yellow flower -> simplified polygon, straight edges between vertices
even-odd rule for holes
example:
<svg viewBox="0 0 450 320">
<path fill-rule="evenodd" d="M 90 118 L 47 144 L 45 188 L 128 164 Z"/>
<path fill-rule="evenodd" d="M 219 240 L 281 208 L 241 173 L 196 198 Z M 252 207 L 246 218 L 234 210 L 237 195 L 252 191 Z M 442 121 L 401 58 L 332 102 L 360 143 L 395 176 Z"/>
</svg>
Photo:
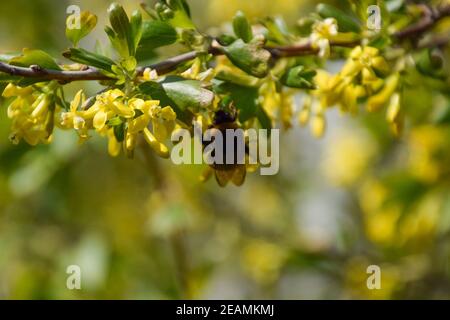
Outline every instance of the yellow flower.
<svg viewBox="0 0 450 320">
<path fill-rule="evenodd" d="M 287 253 L 283 248 L 276 244 L 267 242 L 262 240 L 249 240 L 244 246 L 242 250 L 241 264 L 244 270 L 255 280 L 263 284 L 269 284 L 276 280 L 279 276 L 279 273 L 287 258 Z"/>
<path fill-rule="evenodd" d="M 34 146 L 40 143 L 48 143 L 51 139 L 53 128 L 54 112 L 55 108 L 54 103 L 54 98 L 52 94 L 40 94 L 36 97 L 29 88 L 23 88 L 9 84 L 2 96 L 9 97 L 18 96 L 8 107 L 7 115 L 12 121 L 12 132 L 9 139 L 15 144 L 19 143 L 22 138 L 29 144 Z"/>
<path fill-rule="evenodd" d="M 154 106 L 150 108 L 150 113 L 152 120 L 153 133 L 156 139 L 160 141 L 166 140 L 172 133 L 175 127 L 176 114 L 173 109 L 169 106 L 162 108 L 159 106 Z"/>
<path fill-rule="evenodd" d="M 323 21 L 317 21 L 313 26 L 313 30 L 310 36 L 310 39 L 312 47 L 319 50 L 319 57 L 326 58 L 330 56 L 330 39 L 338 34 L 338 28 L 337 21 L 333 18 L 328 18 Z"/>
<path fill-rule="evenodd" d="M 114 133 L 114 129 L 110 128 L 112 129 L 109 129 L 107 134 L 108 138 L 108 153 L 113 157 L 117 157 L 120 153 L 122 146 L 123 145 L 119 142 L 117 140 Z"/>
<path fill-rule="evenodd" d="M 369 166 L 371 161 L 376 153 L 376 146 L 373 140 L 366 132 L 361 129 L 339 129 L 331 138 L 330 142 L 325 150 L 325 155 L 321 166 L 325 176 L 334 184 L 340 186 L 349 187 L 357 183 L 366 171 Z"/>
<path fill-rule="evenodd" d="M 365 96 L 366 92 L 362 86 L 353 84 L 348 84 L 343 90 L 343 92 L 340 103 L 341 111 L 345 112 L 349 112 L 352 114 L 356 114 L 358 111 L 358 99 Z"/>
<path fill-rule="evenodd" d="M 448 151 L 448 138 L 450 135 L 449 129 L 445 129 L 428 125 L 419 127 L 413 129 L 408 138 L 409 151 L 408 167 L 413 176 L 426 183 L 435 183 L 442 175 L 442 173 L 448 171 L 448 164 L 450 160 L 450 152 Z"/>
<path fill-rule="evenodd" d="M 80 110 L 81 106 L 85 103 L 86 98 L 82 90 L 78 91 L 70 105 L 69 111 L 61 113 L 61 118 L 60 125 L 65 129 L 69 129 L 74 128 L 77 132 L 80 138 L 84 140 L 88 138 L 88 126 L 86 125 L 85 114 L 86 112 Z"/>
<path fill-rule="evenodd" d="M 164 144 L 157 140 L 153 134 L 152 134 L 148 128 L 144 128 L 144 137 L 147 142 L 150 146 L 160 157 L 164 158 L 168 158 L 170 157 L 170 153 L 168 149 Z"/>
<path fill-rule="evenodd" d="M 9 83 L 4 90 L 2 96 L 6 98 L 15 97 L 19 97 L 17 96 L 23 97 L 31 95 L 33 93 L 33 89 L 31 86 L 22 88 L 24 87 L 17 86 L 11 83 Z"/>
<path fill-rule="evenodd" d="M 342 76 L 346 77 L 350 77 L 355 78 L 358 74 L 362 73 L 362 83 L 366 85 L 370 84 L 378 79 L 376 72 L 387 74 L 389 71 L 389 66 L 384 58 L 380 56 L 379 50 L 376 48 L 367 46 L 363 48 L 360 46 L 358 46 L 352 50 L 349 59 L 343 68 L 341 72 Z"/>
<path fill-rule="evenodd" d="M 269 80 L 262 84 L 260 91 L 261 97 L 260 97 L 263 109 L 267 112 L 268 116 L 273 120 L 277 119 L 281 103 L 281 97 L 277 90 L 275 81 Z"/>
<path fill-rule="evenodd" d="M 158 79 L 158 75 L 157 71 L 149 68 L 146 68 L 143 73 L 143 75 L 142 79 L 145 81 L 153 81 Z"/>
<path fill-rule="evenodd" d="M 314 115 L 311 121 L 311 131 L 314 137 L 317 138 L 321 138 L 324 136 L 326 128 L 326 120 L 323 114 L 321 113 L 319 114 Z"/>
<path fill-rule="evenodd" d="M 327 72 L 323 70 L 318 70 L 316 75 L 314 81 L 317 87 L 317 89 L 313 91 L 313 94 L 319 98 L 322 107 L 325 108 L 330 107 L 338 103 L 340 99 L 342 91 L 345 87 L 345 83 L 340 75 L 332 75 Z"/>
<path fill-rule="evenodd" d="M 122 91 L 118 89 L 113 89 L 115 90 L 110 90 L 98 96 L 96 102 L 92 108 L 96 111 L 93 121 L 93 125 L 96 130 L 101 134 L 105 128 L 107 121 L 117 116 L 120 116 L 126 118 L 133 118 L 135 114 L 133 108 L 127 105 L 124 99 L 125 95 Z"/>
<path fill-rule="evenodd" d="M 288 129 L 292 127 L 292 123 L 291 123 L 294 112 L 294 103 L 292 94 L 283 92 L 281 95 L 281 102 L 280 119 L 284 129 Z"/>
<path fill-rule="evenodd" d="M 309 95 L 304 97 L 303 105 L 299 113 L 298 120 L 300 125 L 302 126 L 306 126 L 306 125 L 309 121 L 311 110 L 312 100 L 310 96 Z"/>
</svg>

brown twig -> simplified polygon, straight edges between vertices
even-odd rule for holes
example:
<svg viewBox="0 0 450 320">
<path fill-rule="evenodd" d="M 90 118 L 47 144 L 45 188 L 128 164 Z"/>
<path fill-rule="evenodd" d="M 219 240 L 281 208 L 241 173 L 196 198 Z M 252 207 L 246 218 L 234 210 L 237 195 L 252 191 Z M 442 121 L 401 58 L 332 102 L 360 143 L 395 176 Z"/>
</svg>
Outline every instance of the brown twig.
<svg viewBox="0 0 450 320">
<path fill-rule="evenodd" d="M 423 16 L 417 23 L 410 26 L 402 30 L 395 33 L 394 36 L 399 39 L 403 39 L 411 37 L 415 37 L 419 36 L 434 26 L 437 22 L 446 17 L 450 16 L 450 4 L 436 9 L 431 8 L 425 4 L 421 6 L 423 12 Z"/>
</svg>

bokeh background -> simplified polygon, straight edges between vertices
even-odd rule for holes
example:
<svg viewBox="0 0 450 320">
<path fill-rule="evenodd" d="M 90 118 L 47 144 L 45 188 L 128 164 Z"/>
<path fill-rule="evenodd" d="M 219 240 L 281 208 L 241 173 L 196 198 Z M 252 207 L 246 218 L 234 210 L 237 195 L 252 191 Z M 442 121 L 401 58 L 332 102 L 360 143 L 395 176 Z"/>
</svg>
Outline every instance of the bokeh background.
<svg viewBox="0 0 450 320">
<path fill-rule="evenodd" d="M 280 173 L 274 177 L 249 176 L 244 187 L 219 188 L 213 180 L 203 184 L 197 179 L 204 168 L 197 166 L 178 166 L 155 158 L 150 151 L 138 153 L 134 160 L 109 158 L 105 140 L 95 138 L 80 147 L 74 133 L 57 132 L 53 145 L 32 148 L 25 145 L 13 146 L 8 140 L 10 122 L 7 118 L 5 105 L 0 107 L 0 299 L 170 299 L 189 298 L 212 299 L 356 299 L 450 298 L 450 127 L 436 120 L 449 110 L 449 98 L 438 94 L 425 85 L 410 90 L 406 96 L 411 122 L 400 139 L 392 137 L 382 115 L 341 116 L 336 110 L 327 115 L 330 124 L 324 140 L 313 139 L 308 129 L 302 129 L 294 123 L 293 129 L 282 134 Z M 100 20 L 96 32 L 82 42 L 85 47 L 93 50 L 97 41 L 107 44 L 101 26 L 105 24 L 108 1 L 17 0 L 0 2 L 0 53 L 15 52 L 27 47 L 45 49 L 57 56 L 70 45 L 64 36 L 65 10 L 74 3 L 98 15 Z M 194 19 L 204 31 L 211 27 L 219 27 L 240 9 L 252 18 L 281 14 L 291 23 L 314 8 L 316 1 L 296 0 L 190 0 Z M 66 289 L 66 267 L 78 264 L 82 270 L 82 291 Z M 382 273 L 382 290 L 368 290 L 366 268 L 371 264 L 380 265 Z M 129 11 L 138 7 L 139 1 L 121 1 Z M 96 93 L 97 85 L 85 84 L 87 92 Z M 339 69 L 338 61 L 328 68 Z"/>
</svg>

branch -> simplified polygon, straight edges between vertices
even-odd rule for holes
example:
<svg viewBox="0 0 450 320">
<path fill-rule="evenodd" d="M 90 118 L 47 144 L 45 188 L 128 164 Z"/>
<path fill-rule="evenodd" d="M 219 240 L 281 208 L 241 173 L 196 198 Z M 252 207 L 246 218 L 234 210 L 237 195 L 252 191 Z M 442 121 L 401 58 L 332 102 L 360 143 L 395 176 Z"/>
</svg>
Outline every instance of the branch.
<svg viewBox="0 0 450 320">
<path fill-rule="evenodd" d="M 426 5 L 422 5 L 423 17 L 415 24 L 395 33 L 394 36 L 399 39 L 403 39 L 411 37 L 416 37 L 420 35 L 434 26 L 438 22 L 442 19 L 446 17 L 450 16 L 450 5 L 444 6 L 437 9 L 433 9 Z"/>
<path fill-rule="evenodd" d="M 20 67 L 0 62 L 0 71 L 13 76 L 19 76 L 29 78 L 34 78 L 44 80 L 56 80 L 65 83 L 76 81 L 109 80 L 113 79 L 101 73 L 98 69 L 91 67 L 81 71 L 63 71 L 44 69 L 36 65 L 31 66 L 28 68 Z M 180 64 L 196 58 L 199 53 L 195 51 L 191 51 L 168 59 L 158 63 L 143 67 L 137 69 L 138 75 L 142 75 L 145 69 L 149 68 L 156 71 L 161 75 L 173 71 Z M 272 55 L 275 58 L 313 54 L 319 51 L 313 48 L 309 42 L 304 44 L 282 47 L 270 48 L 266 48 Z M 209 53 L 215 56 L 223 55 L 223 51 L 216 44 L 209 49 Z M 351 44 L 335 43 L 331 44 L 335 46 L 348 46 Z"/>
<path fill-rule="evenodd" d="M 33 78 L 45 80 L 57 80 L 63 82 L 68 82 L 82 80 L 106 80 L 110 78 L 100 73 L 96 68 L 90 67 L 86 70 L 78 71 L 60 71 L 56 70 L 44 69 L 36 65 L 31 66 L 28 68 L 20 67 L 11 65 L 6 63 L 0 62 L 0 71 L 8 74 L 12 76 L 16 76 L 29 78 Z"/>
<path fill-rule="evenodd" d="M 0 72 L 15 76 L 45 80 L 56 80 L 65 83 L 76 81 L 109 80 L 114 80 L 103 74 L 96 68 L 89 67 L 85 70 L 77 71 L 63 71 L 44 69 L 36 65 L 27 68 L 14 66 L 0 61 Z M 450 4 L 437 9 L 433 9 L 423 4 L 424 15 L 419 22 L 396 33 L 393 36 L 399 39 L 403 39 L 411 37 L 416 37 L 431 28 L 442 18 L 450 16 Z M 274 47 L 270 47 L 266 48 L 272 55 L 275 59 L 284 57 L 288 57 L 317 54 L 318 49 L 312 47 L 310 42 L 288 46 Z M 192 51 L 168 59 L 158 63 L 137 69 L 138 75 L 142 75 L 146 68 L 150 68 L 157 71 L 160 74 L 165 74 L 174 70 L 180 64 L 191 60 L 197 57 L 198 52 Z M 351 47 L 359 44 L 359 40 L 352 42 L 331 42 L 331 46 L 336 47 Z M 213 45 L 210 49 L 209 53 L 216 56 L 224 54 L 218 47 Z"/>
</svg>

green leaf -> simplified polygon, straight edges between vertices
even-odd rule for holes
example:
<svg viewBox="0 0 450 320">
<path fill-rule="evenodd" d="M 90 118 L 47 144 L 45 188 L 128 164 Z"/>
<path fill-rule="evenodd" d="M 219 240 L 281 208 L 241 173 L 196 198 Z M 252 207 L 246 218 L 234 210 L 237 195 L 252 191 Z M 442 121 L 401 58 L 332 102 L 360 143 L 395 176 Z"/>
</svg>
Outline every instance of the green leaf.
<svg viewBox="0 0 450 320">
<path fill-rule="evenodd" d="M 163 81 L 162 85 L 169 98 L 175 102 L 181 109 L 186 109 L 191 108 L 195 110 L 204 109 L 210 106 L 214 100 L 214 96 L 213 92 L 202 87 L 202 83 L 200 81 L 192 80 L 187 80 L 181 77 L 173 76 L 169 76 Z"/>
<path fill-rule="evenodd" d="M 52 57 L 45 52 L 40 50 L 23 49 L 23 54 L 10 60 L 10 64 L 23 67 L 28 67 L 32 65 L 37 65 L 45 69 L 57 70 L 61 70 L 61 69 Z"/>
<path fill-rule="evenodd" d="M 123 142 L 125 139 L 125 123 L 121 123 L 113 127 L 113 129 L 115 137 L 118 142 Z"/>
<path fill-rule="evenodd" d="M 264 49 L 262 43 L 259 41 L 254 41 L 248 44 L 245 43 L 242 39 L 238 39 L 230 45 L 223 48 L 225 54 L 235 66 L 247 73 L 258 78 L 263 78 L 268 74 L 269 70 L 269 66 L 268 64 L 271 57 L 270 52 Z"/>
<path fill-rule="evenodd" d="M 237 37 L 242 39 L 244 42 L 249 43 L 253 38 L 253 34 L 251 26 L 248 20 L 242 11 L 238 11 L 233 20 L 233 26 L 234 32 Z"/>
<path fill-rule="evenodd" d="M 168 1 L 161 1 L 154 7 L 163 21 L 168 21 L 173 27 L 183 29 L 196 29 L 191 19 L 190 10 L 188 5 L 185 0 L 172 0 Z"/>
<path fill-rule="evenodd" d="M 139 45 L 141 50 L 144 48 L 147 50 L 152 50 L 164 46 L 172 44 L 176 42 L 178 37 L 177 32 L 169 23 L 162 21 L 143 21 L 143 28 L 141 40 Z"/>
<path fill-rule="evenodd" d="M 222 82 L 214 86 L 214 91 L 218 94 L 226 95 L 230 97 L 239 112 L 238 114 L 240 122 L 244 122 L 256 116 L 256 112 L 258 107 L 257 101 L 259 96 L 258 88 L 250 87 L 243 86 L 228 82 Z"/>
<path fill-rule="evenodd" d="M 160 82 L 151 81 L 143 83 L 139 87 L 141 92 L 151 97 L 152 99 L 159 100 L 161 105 L 166 106 L 171 106 L 177 114 L 177 118 L 187 124 L 190 124 L 192 117 L 191 109 L 197 111 L 197 110 L 206 108 L 212 104 L 215 95 L 210 91 L 201 87 L 201 82 L 193 80 L 187 80 L 181 77 L 175 76 L 170 76 Z"/>
<path fill-rule="evenodd" d="M 445 79 L 447 76 L 443 68 L 443 58 L 441 54 L 440 54 L 438 50 L 427 49 L 423 49 L 422 51 L 415 56 L 416 66 L 417 70 L 422 74 L 436 79 Z"/>
<path fill-rule="evenodd" d="M 150 96 L 153 99 L 160 101 L 160 105 L 167 106 L 171 106 L 177 115 L 177 119 L 189 125 L 192 121 L 193 117 L 192 113 L 188 110 L 183 110 L 168 96 L 163 87 L 160 83 L 151 81 L 152 82 L 145 82 L 139 86 L 140 91 L 145 94 Z"/>
<path fill-rule="evenodd" d="M 74 15 L 68 16 L 66 23 L 66 36 L 73 44 L 76 47 L 81 39 L 85 37 L 94 29 L 97 24 L 97 16 L 92 14 L 87 11 L 82 11 L 80 17 L 80 23 L 79 28 L 72 28 L 70 24 L 72 19 L 74 19 Z"/>
<path fill-rule="evenodd" d="M 111 72 L 111 67 L 115 64 L 114 61 L 102 55 L 88 51 L 84 49 L 78 48 L 70 48 L 69 50 L 63 53 L 64 57 L 73 61 L 79 63 L 95 67 L 99 69 Z"/>
<path fill-rule="evenodd" d="M 344 32 L 354 32 L 359 33 L 361 30 L 361 26 L 352 16 L 348 15 L 339 9 L 331 5 L 321 3 L 317 6 L 316 10 L 322 18 L 335 18 L 338 23 L 339 27 L 339 31 Z"/>
<path fill-rule="evenodd" d="M 294 88 L 307 89 L 314 89 L 315 87 L 313 80 L 316 74 L 315 70 L 306 69 L 303 65 L 300 65 L 295 67 L 288 69 L 286 73 L 282 76 L 281 81 L 283 85 Z"/>
<path fill-rule="evenodd" d="M 134 41 L 132 33 L 132 28 L 129 20 L 127 14 L 122 6 L 116 3 L 112 3 L 108 10 L 109 17 L 112 29 L 115 33 L 115 37 L 121 45 L 119 51 L 123 57 L 127 57 L 123 49 L 126 48 L 128 49 L 128 55 L 134 56 L 135 52 L 135 48 Z"/>
</svg>

